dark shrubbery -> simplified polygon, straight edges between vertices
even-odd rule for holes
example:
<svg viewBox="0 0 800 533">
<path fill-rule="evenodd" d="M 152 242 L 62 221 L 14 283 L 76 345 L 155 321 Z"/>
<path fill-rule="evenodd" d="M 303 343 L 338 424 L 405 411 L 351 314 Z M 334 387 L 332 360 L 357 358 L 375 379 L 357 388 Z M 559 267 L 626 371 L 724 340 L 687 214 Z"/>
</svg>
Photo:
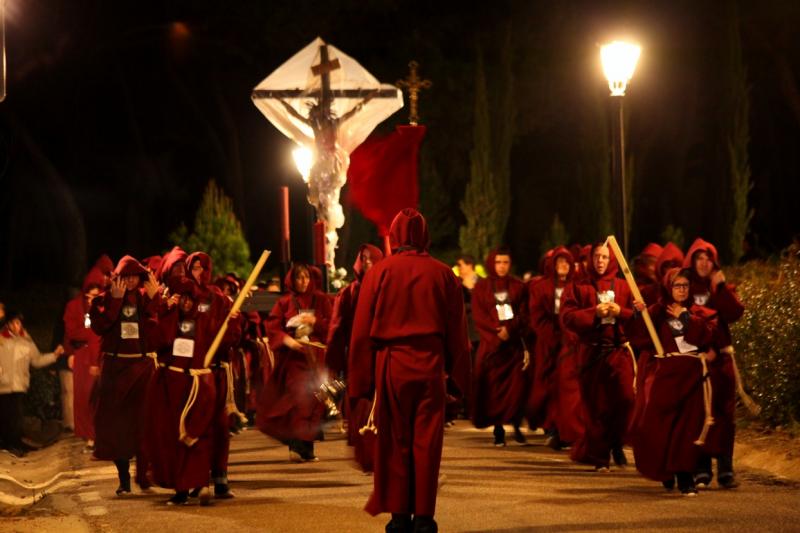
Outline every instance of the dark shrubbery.
<svg viewBox="0 0 800 533">
<path fill-rule="evenodd" d="M 775 263 L 755 261 L 731 270 L 728 276 L 738 282 L 738 292 L 746 307 L 745 315 L 732 327 L 734 344 L 745 386 L 762 408 L 761 419 L 771 425 L 796 427 L 800 418 L 800 260 L 790 256 Z"/>
</svg>

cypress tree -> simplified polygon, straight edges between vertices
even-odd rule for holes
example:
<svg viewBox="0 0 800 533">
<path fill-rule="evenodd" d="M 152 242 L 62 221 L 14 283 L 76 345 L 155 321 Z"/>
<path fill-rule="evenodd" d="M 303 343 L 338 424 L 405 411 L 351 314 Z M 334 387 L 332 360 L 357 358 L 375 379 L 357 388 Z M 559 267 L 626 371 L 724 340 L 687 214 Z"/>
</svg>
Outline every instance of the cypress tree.
<svg viewBox="0 0 800 533">
<path fill-rule="evenodd" d="M 250 250 L 239 221 L 234 213 L 232 201 L 212 179 L 208 184 L 194 220 L 193 231 L 190 235 L 184 223 L 168 237 L 174 245 L 179 245 L 189 253 L 196 251 L 203 251 L 212 257 L 214 271 L 218 274 L 233 272 L 242 277 L 247 276 L 252 268 L 250 261 Z"/>
</svg>

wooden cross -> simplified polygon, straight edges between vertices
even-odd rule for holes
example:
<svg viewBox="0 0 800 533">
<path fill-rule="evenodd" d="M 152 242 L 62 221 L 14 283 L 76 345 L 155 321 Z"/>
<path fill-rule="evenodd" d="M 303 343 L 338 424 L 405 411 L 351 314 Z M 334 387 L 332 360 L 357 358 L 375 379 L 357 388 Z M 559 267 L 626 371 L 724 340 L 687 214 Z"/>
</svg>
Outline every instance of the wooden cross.
<svg viewBox="0 0 800 533">
<path fill-rule="evenodd" d="M 423 89 L 429 89 L 432 85 L 432 81 L 425 79 L 425 80 L 418 78 L 417 69 L 419 65 L 416 61 L 411 61 L 409 64 L 410 71 L 409 75 L 406 79 L 397 81 L 396 86 L 400 88 L 406 88 L 409 94 L 410 108 L 409 123 L 414 126 L 418 125 L 419 116 L 418 115 L 418 93 Z"/>
<path fill-rule="evenodd" d="M 298 88 L 292 89 L 268 90 L 253 90 L 252 99 L 278 99 L 282 100 L 287 98 L 308 97 L 317 99 L 324 113 L 329 115 L 331 106 L 335 98 L 396 98 L 396 90 L 392 89 L 331 89 L 330 82 L 330 72 L 342 68 L 337 58 L 330 62 L 327 44 L 321 44 L 320 49 L 320 63 L 311 67 L 313 75 L 321 76 L 321 88 L 310 91 Z"/>
</svg>

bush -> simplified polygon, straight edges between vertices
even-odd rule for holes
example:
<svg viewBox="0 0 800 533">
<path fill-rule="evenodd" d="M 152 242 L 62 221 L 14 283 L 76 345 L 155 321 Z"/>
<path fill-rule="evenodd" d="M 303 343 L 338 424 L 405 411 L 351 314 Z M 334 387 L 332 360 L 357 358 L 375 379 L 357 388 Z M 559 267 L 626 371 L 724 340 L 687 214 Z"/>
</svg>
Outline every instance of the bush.
<svg viewBox="0 0 800 533">
<path fill-rule="evenodd" d="M 784 425 L 795 426 L 800 418 L 800 321 L 800 260 L 789 257 L 774 263 L 754 261 L 731 270 L 730 277 L 738 280 L 738 292 L 746 307 L 744 316 L 731 327 L 738 362 L 746 388 L 751 390 L 753 398 L 762 408 L 761 418 L 770 425 Z"/>
</svg>

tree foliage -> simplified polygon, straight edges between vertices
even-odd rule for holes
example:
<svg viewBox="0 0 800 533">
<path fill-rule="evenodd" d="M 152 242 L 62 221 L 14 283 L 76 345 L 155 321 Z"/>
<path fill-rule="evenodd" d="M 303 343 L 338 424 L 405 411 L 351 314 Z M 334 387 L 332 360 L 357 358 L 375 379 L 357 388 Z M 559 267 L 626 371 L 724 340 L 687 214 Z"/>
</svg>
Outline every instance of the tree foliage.
<svg viewBox="0 0 800 533">
<path fill-rule="evenodd" d="M 753 186 L 749 161 L 749 145 L 750 141 L 749 120 L 750 105 L 749 101 L 750 91 L 747 79 L 747 70 L 742 55 L 742 48 L 738 14 L 734 3 L 731 3 L 731 14 L 728 21 L 729 55 L 729 81 L 728 86 L 730 93 L 727 99 L 729 110 L 730 122 L 727 134 L 727 152 L 729 160 L 730 187 L 731 193 L 729 247 L 729 257 L 732 262 L 738 262 L 744 254 L 744 243 L 754 211 L 748 205 L 748 196 Z"/>
<path fill-rule="evenodd" d="M 560 219 L 559 214 L 556 212 L 549 230 L 542 242 L 540 246 L 540 254 L 543 254 L 552 249 L 560 245 L 568 245 L 570 241 L 570 236 L 566 228 Z"/>
<path fill-rule="evenodd" d="M 195 217 L 191 235 L 184 223 L 169 236 L 170 241 L 186 250 L 190 253 L 194 251 L 203 251 L 212 257 L 214 271 L 219 274 L 233 272 L 242 277 L 246 276 L 252 268 L 250 260 L 250 248 L 244 236 L 241 225 L 234 212 L 232 201 L 212 179 L 208 184 Z"/>
</svg>

